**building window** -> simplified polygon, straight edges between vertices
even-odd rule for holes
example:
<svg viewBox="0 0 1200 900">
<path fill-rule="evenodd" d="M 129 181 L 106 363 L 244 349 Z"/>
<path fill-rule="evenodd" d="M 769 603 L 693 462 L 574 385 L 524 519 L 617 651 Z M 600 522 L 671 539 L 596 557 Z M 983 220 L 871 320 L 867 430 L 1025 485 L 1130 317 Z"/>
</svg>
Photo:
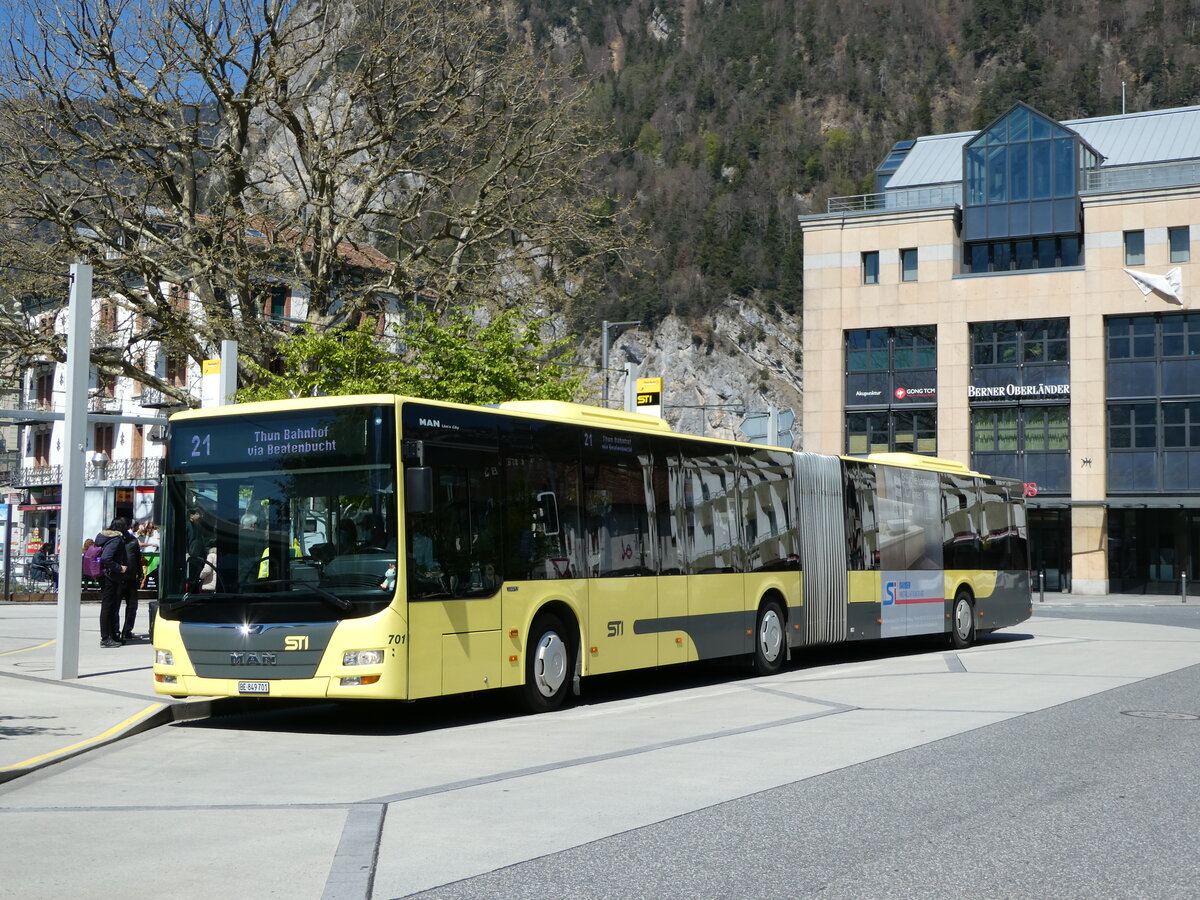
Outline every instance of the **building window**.
<svg viewBox="0 0 1200 900">
<path fill-rule="evenodd" d="M 1163 316 L 1161 321 L 1162 341 L 1162 354 L 1163 358 L 1174 357 L 1191 357 L 1200 356 L 1200 314 L 1189 314 Z"/>
<path fill-rule="evenodd" d="M 1108 453 L 1107 481 L 1109 493 L 1144 494 L 1194 494 L 1200 492 L 1200 313 L 1162 313 L 1137 316 L 1110 317 L 1106 320 L 1107 344 L 1106 374 Z"/>
<path fill-rule="evenodd" d="M 879 255 L 878 251 L 862 252 L 862 276 L 864 284 L 879 284 Z"/>
<path fill-rule="evenodd" d="M 32 455 L 34 459 L 34 463 L 36 467 L 46 467 L 50 465 L 51 432 L 47 430 L 36 432 L 33 437 L 32 446 Z"/>
<path fill-rule="evenodd" d="M 287 316 L 289 312 L 289 289 L 287 285 L 272 285 L 261 289 L 258 299 L 261 303 L 264 317 L 275 322 L 282 322 Z"/>
<path fill-rule="evenodd" d="M 1048 364 L 1068 362 L 1069 358 L 1068 320 L 1062 318 L 1025 322 L 1022 332 L 1023 352 L 1024 362 L 1028 364 L 1044 363 Z"/>
<path fill-rule="evenodd" d="M 1164 402 L 1162 406 L 1163 424 L 1163 447 L 1168 448 L 1200 448 L 1200 401 L 1191 400 L 1179 402 Z"/>
<path fill-rule="evenodd" d="M 846 440 L 847 453 L 851 455 L 864 455 L 877 452 L 904 452 L 924 454 L 937 454 L 937 415 L 935 409 L 895 409 L 855 412 L 847 413 Z"/>
<path fill-rule="evenodd" d="M 1109 449 L 1154 449 L 1157 443 L 1157 405 L 1151 401 L 1141 403 L 1110 403 L 1108 407 L 1109 429 Z"/>
<path fill-rule="evenodd" d="M 97 327 L 98 331 L 106 335 L 112 335 L 117 330 L 117 307 L 111 300 L 103 300 L 100 305 Z"/>
<path fill-rule="evenodd" d="M 1067 236 L 1080 237 L 1083 209 L 1077 192 L 1084 171 L 1099 167 L 1100 156 L 1074 132 L 1020 102 L 969 141 L 963 148 L 963 200 L 962 241 L 971 250 L 962 256 L 972 272 L 978 273 L 1078 265 L 1078 252 L 1066 252 L 1054 239 Z M 999 245 L 985 264 L 980 243 L 990 250 L 993 242 Z"/>
<path fill-rule="evenodd" d="M 1115 317 L 1108 320 L 1107 327 L 1108 360 L 1153 358 L 1156 354 L 1156 324 L 1153 316 L 1139 316 L 1135 317 Z"/>
<path fill-rule="evenodd" d="M 924 370 L 935 375 L 937 362 L 936 345 L 936 326 L 908 326 L 910 327 L 850 330 L 846 332 L 846 370 L 848 374 L 861 373 L 885 373 L 904 370 L 904 378 L 908 386 L 917 386 L 908 370 Z"/>
<path fill-rule="evenodd" d="M 1069 319 L 1053 319 L 974 323 L 969 326 L 971 353 L 971 465 L 992 475 L 1010 477 L 1037 485 L 1040 493 L 1066 493 L 1070 491 L 1069 448 Z"/>
<path fill-rule="evenodd" d="M 1022 409 L 1023 448 L 1027 453 L 1038 451 L 1069 451 L 1069 406 L 1047 406 L 1045 407 L 1027 407 Z"/>
<path fill-rule="evenodd" d="M 165 361 L 165 380 L 173 386 L 180 387 L 185 387 L 187 384 L 187 357 L 179 355 L 168 355 Z"/>
<path fill-rule="evenodd" d="M 936 367 L 936 329 L 932 326 L 915 326 L 894 329 L 892 341 L 893 345 L 893 368 L 897 370 L 918 369 L 931 369 Z"/>
<path fill-rule="evenodd" d="M 998 452 L 1014 454 L 1018 451 L 1018 408 L 1014 406 L 991 408 L 975 408 L 971 413 L 972 431 L 972 453 L 989 453 Z"/>
<path fill-rule="evenodd" d="M 889 340 L 888 329 L 866 329 L 847 332 L 847 372 L 875 372 L 886 371 L 890 368 Z"/>
<path fill-rule="evenodd" d="M 1145 249 L 1144 230 L 1124 232 L 1125 265 L 1145 265 Z"/>
<path fill-rule="evenodd" d="M 995 365 L 1014 366 L 1018 363 L 1020 350 L 1020 330 L 1017 322 L 996 322 L 992 323 L 979 323 L 971 326 L 972 359 L 974 366 L 991 366 Z"/>
<path fill-rule="evenodd" d="M 851 413 L 847 415 L 847 453 L 854 455 L 864 455 L 875 452 L 886 452 L 889 448 L 889 413 L 883 410 L 877 411 Z"/>
<path fill-rule="evenodd" d="M 846 350 L 845 405 L 847 411 L 845 447 L 850 454 L 890 451 L 936 454 L 937 334 L 935 325 L 853 330 L 845 333 Z"/>
<path fill-rule="evenodd" d="M 1076 234 L 1015 241 L 994 241 L 969 244 L 964 251 L 964 271 L 971 273 L 1018 271 L 1079 266 L 1081 262 L 1079 238 Z"/>
<path fill-rule="evenodd" d="M 1168 236 L 1170 251 L 1170 263 L 1190 262 L 1190 228 L 1187 226 L 1168 228 Z"/>
<path fill-rule="evenodd" d="M 918 280 L 918 254 L 916 248 L 900 250 L 901 262 L 901 280 L 904 282 L 914 282 Z"/>
<path fill-rule="evenodd" d="M 924 454 L 935 454 L 937 449 L 936 432 L 936 410 L 930 409 L 914 409 L 892 411 L 893 429 L 891 448 L 894 452 L 904 452 Z"/>
<path fill-rule="evenodd" d="M 1058 318 L 1039 320 L 973 323 L 970 327 L 972 365 L 976 367 L 1038 365 L 1059 365 L 1069 362 L 1069 319 Z M 1039 370 L 1034 380 L 1043 380 L 1044 374 Z M 1020 373 L 1013 371 L 1013 377 L 1018 377 Z"/>
<path fill-rule="evenodd" d="M 48 410 L 53 408 L 54 372 L 51 368 L 38 369 L 34 379 L 34 402 L 37 409 Z"/>
<path fill-rule="evenodd" d="M 114 426 L 110 424 L 104 424 L 95 426 L 93 448 L 96 453 L 105 453 L 111 461 L 114 450 Z"/>
</svg>

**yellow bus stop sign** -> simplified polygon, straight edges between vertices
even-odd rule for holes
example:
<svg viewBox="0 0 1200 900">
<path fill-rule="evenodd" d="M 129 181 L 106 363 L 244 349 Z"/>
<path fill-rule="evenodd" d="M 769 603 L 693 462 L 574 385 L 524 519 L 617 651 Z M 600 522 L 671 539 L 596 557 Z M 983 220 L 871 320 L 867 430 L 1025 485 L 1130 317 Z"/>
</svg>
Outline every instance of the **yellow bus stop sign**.
<svg viewBox="0 0 1200 900">
<path fill-rule="evenodd" d="M 662 395 L 662 386 L 663 380 L 660 376 L 655 378 L 638 378 L 636 385 L 636 408 L 638 412 L 661 417 Z"/>
</svg>

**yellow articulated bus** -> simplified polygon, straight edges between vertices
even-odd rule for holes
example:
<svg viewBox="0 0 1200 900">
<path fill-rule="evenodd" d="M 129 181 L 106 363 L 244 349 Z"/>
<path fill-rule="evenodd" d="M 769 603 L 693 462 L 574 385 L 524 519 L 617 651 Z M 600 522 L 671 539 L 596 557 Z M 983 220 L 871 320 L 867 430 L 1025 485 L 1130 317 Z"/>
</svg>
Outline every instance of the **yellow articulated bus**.
<svg viewBox="0 0 1200 900">
<path fill-rule="evenodd" d="M 745 657 L 761 675 L 777 672 L 794 649 L 821 643 L 943 633 L 951 646 L 966 647 L 977 634 L 1021 622 L 1031 614 L 1023 493 L 1021 483 L 980 475 L 950 461 L 900 454 L 845 458 L 676 434 L 660 419 L 552 401 L 476 407 L 381 395 L 257 403 L 177 414 L 169 424 L 159 611 L 154 633 L 156 691 L 171 695 L 413 699 L 505 688 L 533 712 L 557 708 L 586 676 L 722 657 Z"/>
</svg>

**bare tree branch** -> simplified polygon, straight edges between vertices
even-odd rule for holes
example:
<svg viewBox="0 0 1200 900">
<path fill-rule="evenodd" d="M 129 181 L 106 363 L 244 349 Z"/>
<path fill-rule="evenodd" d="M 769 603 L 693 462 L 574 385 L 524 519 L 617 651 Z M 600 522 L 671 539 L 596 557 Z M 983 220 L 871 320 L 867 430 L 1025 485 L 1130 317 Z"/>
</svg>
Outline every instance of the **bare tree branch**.
<svg viewBox="0 0 1200 900">
<path fill-rule="evenodd" d="M 316 330 L 355 321 L 361 310 L 393 308 L 419 294 L 440 309 L 479 304 L 559 309 L 586 296 L 595 266 L 622 252 L 636 236 L 595 213 L 605 198 L 593 195 L 591 172 L 603 147 L 584 111 L 585 89 L 566 71 L 507 36 L 493 11 L 461 0 L 113 0 L 89 3 L 17 1 L 7 59 L 0 66 L 0 189 L 5 207 L 0 239 L 1 296 L 25 299 L 1 320 L 0 354 L 26 340 L 31 353 L 62 357 L 54 337 L 35 338 L 24 322 L 33 306 L 65 294 L 51 279 L 33 285 L 2 265 L 26 259 L 51 272 L 82 256 L 95 266 L 97 291 L 119 303 L 130 348 L 157 343 L 165 354 L 199 361 L 215 354 L 221 340 L 236 338 L 245 357 L 266 367 L 287 328 L 264 313 L 264 295 L 272 284 L 292 287 L 294 309 Z M 188 403 L 195 400 L 159 368 L 142 371 L 144 349 L 103 364 Z"/>
</svg>

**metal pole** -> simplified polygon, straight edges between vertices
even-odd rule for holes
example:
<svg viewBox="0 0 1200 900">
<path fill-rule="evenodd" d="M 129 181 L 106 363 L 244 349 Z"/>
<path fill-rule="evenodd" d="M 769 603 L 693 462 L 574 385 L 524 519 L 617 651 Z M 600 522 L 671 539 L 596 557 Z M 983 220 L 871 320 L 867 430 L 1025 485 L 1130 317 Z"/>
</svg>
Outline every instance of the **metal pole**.
<svg viewBox="0 0 1200 900">
<path fill-rule="evenodd" d="M 1181 597 L 1182 603 L 1187 604 L 1187 574 L 1186 570 L 1181 570 Z"/>
<path fill-rule="evenodd" d="M 1039 602 L 1044 603 L 1045 585 L 1045 570 L 1041 569 L 1039 572 Z"/>
<path fill-rule="evenodd" d="M 63 482 L 60 537 L 56 658 L 56 677 L 62 680 L 78 678 L 81 604 L 82 547 L 87 409 L 87 389 L 89 372 L 92 299 L 92 266 L 81 263 L 71 265 L 71 285 L 67 316 L 66 389 L 65 398 L 65 430 L 62 474 Z"/>
<path fill-rule="evenodd" d="M 602 406 L 607 409 L 609 398 L 609 375 L 608 371 L 609 349 L 609 332 L 610 324 L 606 319 L 602 323 L 602 354 L 601 365 L 603 378 L 602 399 Z"/>
<path fill-rule="evenodd" d="M 602 404 L 604 408 L 608 408 L 609 402 L 609 334 L 611 329 L 629 326 L 640 326 L 640 320 L 634 321 L 610 322 L 605 319 L 602 323 L 602 359 L 601 364 L 603 375 Z"/>
<path fill-rule="evenodd" d="M 219 380 L 218 405 L 224 405 L 234 403 L 234 397 L 237 387 L 238 342 L 233 340 L 222 340 L 220 352 L 221 366 Z"/>
<path fill-rule="evenodd" d="M 12 600 L 11 587 L 11 569 L 12 565 L 11 542 L 13 506 L 5 503 L 7 510 L 5 520 L 3 560 L 4 558 L 4 599 L 8 601 Z"/>
</svg>

